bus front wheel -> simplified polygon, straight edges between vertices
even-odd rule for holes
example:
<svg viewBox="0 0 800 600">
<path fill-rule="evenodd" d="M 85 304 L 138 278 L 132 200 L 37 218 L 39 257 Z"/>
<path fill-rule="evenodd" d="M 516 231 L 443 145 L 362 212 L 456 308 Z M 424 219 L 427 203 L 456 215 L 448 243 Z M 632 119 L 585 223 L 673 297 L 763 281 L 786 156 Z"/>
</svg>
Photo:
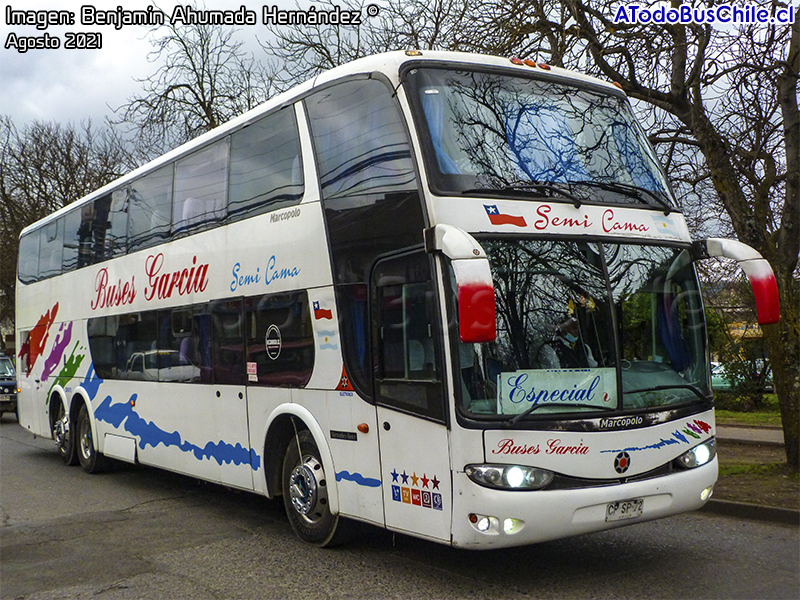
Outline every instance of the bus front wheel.
<svg viewBox="0 0 800 600">
<path fill-rule="evenodd" d="M 333 546 L 343 541 L 344 519 L 331 513 L 328 501 L 328 489 L 326 476 L 316 443 L 308 430 L 303 430 L 291 439 L 286 449 L 282 470 L 283 498 L 286 512 L 292 528 L 298 537 L 306 542 L 320 547 Z"/>
</svg>

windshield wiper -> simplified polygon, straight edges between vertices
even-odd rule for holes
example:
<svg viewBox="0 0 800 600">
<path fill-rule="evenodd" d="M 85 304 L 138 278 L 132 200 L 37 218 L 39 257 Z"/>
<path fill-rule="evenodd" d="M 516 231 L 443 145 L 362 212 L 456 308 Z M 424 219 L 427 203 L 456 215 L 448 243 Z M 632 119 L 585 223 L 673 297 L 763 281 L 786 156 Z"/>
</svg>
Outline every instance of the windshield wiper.
<svg viewBox="0 0 800 600">
<path fill-rule="evenodd" d="M 479 193 L 488 195 L 497 194 L 524 194 L 539 197 L 545 196 L 541 193 L 536 193 L 541 190 L 557 194 L 571 201 L 576 208 L 580 208 L 583 201 L 576 196 L 558 186 L 549 183 L 531 182 L 519 182 L 496 188 L 472 188 L 460 191 L 461 195 Z"/>
<path fill-rule="evenodd" d="M 584 185 L 617 192 L 643 201 L 643 195 L 651 198 L 664 209 L 666 216 L 675 208 L 670 203 L 653 191 L 638 186 L 617 182 L 604 182 L 592 180 L 580 180 L 578 181 L 569 181 L 570 184 Z"/>
<path fill-rule="evenodd" d="M 534 404 L 526 410 L 516 415 L 503 423 L 505 427 L 511 427 L 520 420 L 529 415 L 538 409 L 543 407 L 552 406 L 577 407 L 580 408 L 590 408 L 595 410 L 612 411 L 616 408 L 599 406 L 590 404 L 577 404 L 573 403 L 565 404 L 556 404 L 547 403 L 543 404 Z"/>
<path fill-rule="evenodd" d="M 661 391 L 672 389 L 688 389 L 701 399 L 705 401 L 709 399 L 695 386 L 690 384 L 668 384 L 666 385 L 662 385 L 631 390 L 623 390 L 623 394 L 630 394 Z"/>
</svg>

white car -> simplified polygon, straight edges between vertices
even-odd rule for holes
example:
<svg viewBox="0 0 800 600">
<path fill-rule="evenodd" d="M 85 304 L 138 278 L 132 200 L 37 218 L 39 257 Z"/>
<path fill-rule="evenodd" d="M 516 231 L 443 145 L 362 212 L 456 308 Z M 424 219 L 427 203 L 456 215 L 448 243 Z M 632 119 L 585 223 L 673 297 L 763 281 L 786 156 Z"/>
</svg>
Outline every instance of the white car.
<svg viewBox="0 0 800 600">
<path fill-rule="evenodd" d="M 164 350 L 158 349 L 144 352 L 136 352 L 129 357 L 123 377 L 127 379 L 136 379 L 150 381 L 192 382 L 200 380 L 200 368 L 196 366 L 177 350 Z"/>
</svg>

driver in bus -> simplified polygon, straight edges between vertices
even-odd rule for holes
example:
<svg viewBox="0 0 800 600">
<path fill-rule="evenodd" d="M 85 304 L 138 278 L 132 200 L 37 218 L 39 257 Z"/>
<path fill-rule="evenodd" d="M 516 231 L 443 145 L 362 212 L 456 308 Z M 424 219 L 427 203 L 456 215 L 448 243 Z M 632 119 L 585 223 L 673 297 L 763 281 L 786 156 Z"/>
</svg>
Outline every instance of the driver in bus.
<svg viewBox="0 0 800 600">
<path fill-rule="evenodd" d="M 555 355 L 550 358 L 561 368 L 592 368 L 597 366 L 597 362 L 594 358 L 590 347 L 583 342 L 578 320 L 573 316 L 571 316 L 555 327 L 554 337 L 549 345 Z"/>
</svg>

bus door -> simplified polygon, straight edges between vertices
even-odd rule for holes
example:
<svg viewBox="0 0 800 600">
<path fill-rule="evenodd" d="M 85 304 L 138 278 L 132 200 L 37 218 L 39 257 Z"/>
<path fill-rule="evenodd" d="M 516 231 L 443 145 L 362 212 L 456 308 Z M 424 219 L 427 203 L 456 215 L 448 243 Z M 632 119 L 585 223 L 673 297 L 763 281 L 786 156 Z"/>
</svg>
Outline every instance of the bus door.
<svg viewBox="0 0 800 600">
<path fill-rule="evenodd" d="M 253 469 L 248 426 L 248 402 L 245 371 L 246 321 L 241 299 L 214 301 L 208 309 L 211 317 L 210 360 L 213 383 L 212 413 L 218 442 L 216 462 L 220 462 L 220 483 L 246 489 L 253 489 Z"/>
<path fill-rule="evenodd" d="M 430 256 L 421 251 L 381 260 L 372 272 L 372 339 L 375 362 L 375 394 L 377 409 L 386 527 L 449 542 L 451 519 L 451 482 L 448 437 L 442 376 L 441 338 Z"/>
</svg>

